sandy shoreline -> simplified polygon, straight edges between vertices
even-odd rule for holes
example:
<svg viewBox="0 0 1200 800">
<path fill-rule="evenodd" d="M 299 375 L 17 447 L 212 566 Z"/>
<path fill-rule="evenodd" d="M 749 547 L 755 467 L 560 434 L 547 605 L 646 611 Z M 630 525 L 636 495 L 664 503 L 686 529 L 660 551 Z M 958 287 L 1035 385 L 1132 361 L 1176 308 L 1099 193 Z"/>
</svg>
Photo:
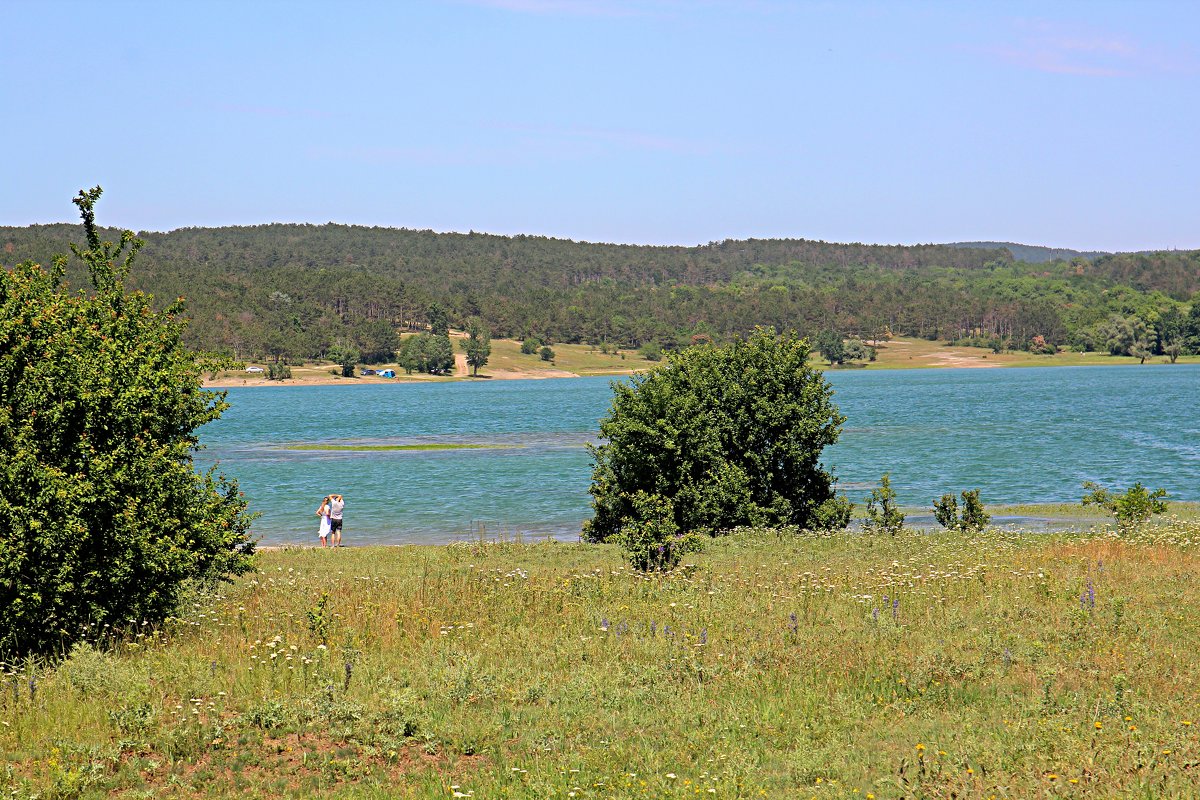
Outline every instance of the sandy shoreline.
<svg viewBox="0 0 1200 800">
<path fill-rule="evenodd" d="M 401 373 L 395 378 L 383 378 L 376 376 L 360 376 L 345 378 L 332 375 L 305 375 L 283 380 L 271 381 L 260 375 L 248 374 L 243 377 L 239 374 L 226 374 L 203 382 L 204 388 L 213 389 L 223 389 L 256 386 L 357 386 L 408 383 L 440 383 L 479 380 L 518 380 L 584 377 L 579 374 L 563 370 L 520 371 L 516 370 L 492 370 L 475 377 L 466 374 L 458 374 L 451 376 L 408 375 Z"/>
<path fill-rule="evenodd" d="M 292 367 L 293 377 L 282 381 L 268 381 L 265 373 L 225 372 L 204 381 L 205 388 L 224 389 L 257 386 L 353 386 L 396 383 L 439 383 L 484 380 L 520 380 L 587 377 L 617 377 L 635 374 L 653 368 L 653 364 L 636 358 L 636 353 L 628 352 L 605 357 L 579 346 L 561 346 L 557 364 L 533 364 L 517 355 L 519 343 L 493 340 L 498 349 L 503 348 L 495 366 L 486 365 L 478 376 L 471 375 L 464 354 L 456 353 L 453 374 L 438 376 L 406 373 L 396 365 L 379 366 L 396 370 L 397 378 L 370 376 L 341 377 L 332 363 Z M 870 368 L 874 370 L 940 369 L 991 369 L 1013 367 L 1047 367 L 1140 365 L 1137 359 L 1096 354 L 1061 353 L 1051 356 L 1012 352 L 998 354 L 982 348 L 953 346 L 908 338 L 898 338 L 880 345 L 878 361 L 868 364 L 860 363 L 847 364 L 834 371 Z M 1178 363 L 1200 363 L 1200 356 L 1184 356 Z M 1165 358 L 1159 357 L 1141 366 L 1165 363 Z M 826 364 L 813 361 L 813 368 L 827 370 Z M 267 362 L 253 362 L 264 369 Z"/>
</svg>

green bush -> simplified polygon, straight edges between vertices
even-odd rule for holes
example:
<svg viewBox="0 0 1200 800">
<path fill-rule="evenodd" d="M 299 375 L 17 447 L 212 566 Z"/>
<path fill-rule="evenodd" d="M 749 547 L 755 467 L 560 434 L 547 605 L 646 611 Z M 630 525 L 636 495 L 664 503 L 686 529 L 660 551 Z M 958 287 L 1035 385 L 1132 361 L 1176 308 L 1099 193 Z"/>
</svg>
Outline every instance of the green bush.
<svg viewBox="0 0 1200 800">
<path fill-rule="evenodd" d="M 896 494 L 890 485 L 890 473 L 885 473 L 881 478 L 880 486 L 872 491 L 866 505 L 866 519 L 864 523 L 864 530 L 869 534 L 886 533 L 894 536 L 902 530 L 905 516 L 898 508 L 896 504 Z"/>
<path fill-rule="evenodd" d="M 539 356 L 542 361 L 552 362 L 555 357 L 555 352 L 550 346 L 542 346 L 539 351 Z"/>
<path fill-rule="evenodd" d="M 285 363 L 277 363 L 273 362 L 268 365 L 268 380 L 279 381 L 292 378 L 292 368 Z"/>
<path fill-rule="evenodd" d="M 944 527 L 965 532 L 982 531 L 990 521 L 990 516 L 985 510 L 980 498 L 980 489 L 961 491 L 962 504 L 961 515 L 958 503 L 952 492 L 946 494 L 934 502 L 933 510 L 936 521 Z"/>
<path fill-rule="evenodd" d="M 631 566 L 642 571 L 667 571 L 676 568 L 684 555 L 701 549 L 703 540 L 697 534 L 681 532 L 675 522 L 671 501 L 659 495 L 652 495 L 639 491 L 631 499 L 632 515 L 613 539 L 623 550 Z"/>
<path fill-rule="evenodd" d="M 534 355 L 543 344 L 541 340 L 535 337 L 530 337 L 523 340 L 520 350 L 522 354 L 529 355 Z"/>
<path fill-rule="evenodd" d="M 397 355 L 399 365 L 410 374 L 415 371 L 437 375 L 444 374 L 454 367 L 454 352 L 450 339 L 446 336 L 435 335 L 430 333 L 423 333 L 404 338 Z"/>
<path fill-rule="evenodd" d="M 657 341 L 650 341 L 645 343 L 639 348 L 639 352 L 643 359 L 653 362 L 658 362 L 662 360 L 663 356 L 663 349 Z"/>
<path fill-rule="evenodd" d="M 606 443 L 589 448 L 594 460 L 592 486 L 594 517 L 585 524 L 584 537 L 590 541 L 606 541 L 643 520 L 636 503 L 640 493 L 669 500 L 675 528 L 686 533 L 714 533 L 742 526 L 845 527 L 851 504 L 834 494 L 835 479 L 819 466 L 821 450 L 836 440 L 843 418 L 831 400 L 832 391 L 820 374 L 808 365 L 809 346 L 806 341 L 776 334 L 772 329 L 759 329 L 746 340 L 719 347 L 700 345 L 672 354 L 665 366 L 613 386 L 615 396 L 609 413 L 600 421 L 600 436 Z"/>
<path fill-rule="evenodd" d="M 119 245 L 100 241 L 92 210 L 100 188 L 78 195 L 88 247 L 72 249 L 89 269 L 95 293 L 70 293 L 62 282 L 66 258 L 58 258 L 49 272 L 30 261 L 0 272 L 0 498 L 0 661 L 27 654 L 65 652 L 75 640 L 92 639 L 139 621 L 158 622 L 172 612 L 189 581 L 229 577 L 251 570 L 254 545 L 248 536 L 251 519 L 236 482 L 210 472 L 197 475 L 192 459 L 198 440 L 195 430 L 227 409 L 223 393 L 202 391 L 201 375 L 228 364 L 199 357 L 182 346 L 182 301 L 156 313 L 145 293 L 126 291 L 122 283 L 142 242 L 123 231 Z"/>
<path fill-rule="evenodd" d="M 328 355 L 330 359 L 339 365 L 339 370 L 335 373 L 343 377 L 351 378 L 356 377 L 356 369 L 357 365 L 361 359 L 361 355 L 359 351 L 352 347 L 346 346 L 331 350 Z"/>
<path fill-rule="evenodd" d="M 1090 492 L 1082 498 L 1082 505 L 1096 505 L 1105 509 L 1114 516 L 1118 523 L 1125 525 L 1141 523 L 1149 520 L 1152 515 L 1164 513 L 1168 509 L 1164 498 L 1168 495 L 1162 487 L 1151 492 L 1138 481 L 1124 493 L 1116 494 L 1090 481 L 1085 481 L 1082 486 Z"/>
</svg>

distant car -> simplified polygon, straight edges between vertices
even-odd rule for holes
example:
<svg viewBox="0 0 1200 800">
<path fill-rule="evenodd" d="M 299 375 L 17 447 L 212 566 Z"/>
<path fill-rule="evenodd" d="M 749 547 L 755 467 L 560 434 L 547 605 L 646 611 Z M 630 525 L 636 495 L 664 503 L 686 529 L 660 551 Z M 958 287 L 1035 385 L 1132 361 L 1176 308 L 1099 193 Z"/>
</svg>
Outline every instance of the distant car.
<svg viewBox="0 0 1200 800">
<path fill-rule="evenodd" d="M 248 373 L 264 373 L 265 371 L 262 367 L 254 366 L 249 366 L 244 369 Z"/>
<path fill-rule="evenodd" d="M 377 374 L 376 371 L 377 370 L 365 368 L 361 370 L 360 376 L 372 376 Z"/>
</svg>

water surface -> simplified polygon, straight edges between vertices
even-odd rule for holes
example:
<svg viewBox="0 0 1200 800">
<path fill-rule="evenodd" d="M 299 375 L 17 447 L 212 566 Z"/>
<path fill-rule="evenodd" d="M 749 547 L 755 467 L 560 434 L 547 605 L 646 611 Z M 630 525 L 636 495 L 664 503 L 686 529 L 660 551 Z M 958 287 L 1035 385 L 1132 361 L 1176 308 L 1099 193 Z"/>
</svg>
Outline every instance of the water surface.
<svg viewBox="0 0 1200 800">
<path fill-rule="evenodd" d="M 230 411 L 203 430 L 202 462 L 219 461 L 222 469 L 239 480 L 259 518 L 254 530 L 268 544 L 316 542 L 315 511 L 324 493 L 339 492 L 347 497 L 345 543 L 441 543 L 471 534 L 575 537 L 588 514 L 590 461 L 583 444 L 593 439 L 612 398 L 608 377 L 545 380 L 294 387 L 252 387 L 229 389 Z M 1200 394 L 1200 365 L 959 370 L 955 369 L 835 372 L 827 374 L 846 420 L 840 441 L 823 455 L 851 499 L 860 504 L 886 470 L 902 504 L 926 508 L 944 492 L 979 487 L 986 503 L 1075 502 L 1084 479 L 1123 489 L 1138 480 L 1182 500 L 1200 500 L 1200 424 L 1193 409 Z M 463 449 L 407 449 L 408 445 L 467 444 L 488 446 Z M 324 443 L 339 449 L 287 449 Z"/>
</svg>

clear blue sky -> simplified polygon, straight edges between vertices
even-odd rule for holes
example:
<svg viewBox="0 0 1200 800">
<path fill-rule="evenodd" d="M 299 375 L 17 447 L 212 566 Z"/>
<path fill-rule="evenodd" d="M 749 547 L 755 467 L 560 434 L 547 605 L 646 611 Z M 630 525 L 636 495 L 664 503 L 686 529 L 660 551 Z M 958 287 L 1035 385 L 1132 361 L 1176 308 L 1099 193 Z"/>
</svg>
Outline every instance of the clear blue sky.
<svg viewBox="0 0 1200 800">
<path fill-rule="evenodd" d="M 100 222 L 140 230 L 273 222 L 335 222 L 442 230 L 538 234 L 593 241 L 694 244 L 727 238 L 782 237 L 889 243 L 998 240 L 1104 250 L 1200 247 L 1200 2 L 810 2 L 663 0 L 461 0 L 418 2 L 71 2 L 4 0 L 0 4 L 0 153 L 0 225 L 73 220 L 72 197 L 81 186 L 103 185 Z"/>
</svg>

